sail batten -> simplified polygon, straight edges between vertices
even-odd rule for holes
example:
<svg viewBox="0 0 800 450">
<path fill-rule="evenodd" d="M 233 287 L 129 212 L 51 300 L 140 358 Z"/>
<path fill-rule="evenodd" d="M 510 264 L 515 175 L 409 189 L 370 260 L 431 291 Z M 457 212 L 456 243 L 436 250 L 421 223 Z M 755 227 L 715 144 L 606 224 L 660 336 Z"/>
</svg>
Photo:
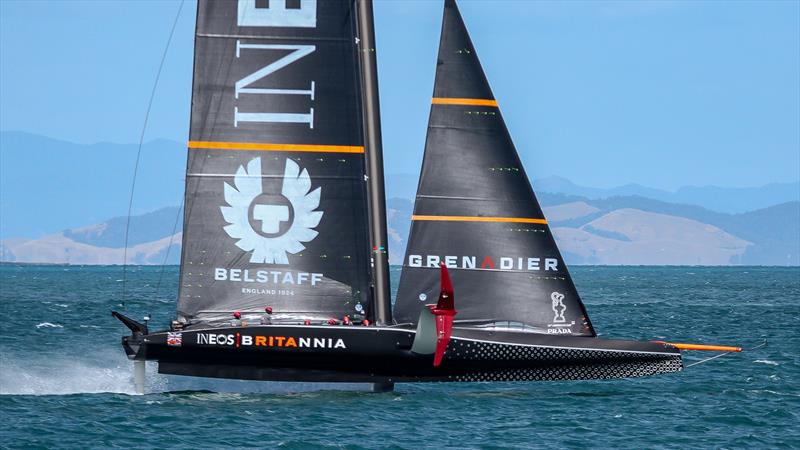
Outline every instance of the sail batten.
<svg viewBox="0 0 800 450">
<path fill-rule="evenodd" d="M 311 152 L 326 153 L 365 153 L 364 146 L 358 145 L 346 146 L 348 145 L 319 145 L 297 144 L 260 143 L 252 142 L 223 142 L 201 141 L 188 141 L 188 148 L 193 149 L 210 149 L 233 150 L 275 151 Z"/>
<path fill-rule="evenodd" d="M 526 223 L 547 224 L 547 220 L 543 218 L 501 217 L 473 216 L 451 216 L 429 215 L 412 215 L 412 221 L 439 221 L 462 222 L 491 222 L 514 223 Z"/>
<path fill-rule="evenodd" d="M 458 298 L 459 320 L 477 326 L 499 326 L 504 323 L 519 323 L 521 331 L 594 337 L 594 331 L 528 179 L 454 0 L 446 0 L 424 157 L 394 315 L 398 322 L 416 322 L 420 311 L 438 292 L 438 267 L 443 264 L 449 269 Z"/>
<path fill-rule="evenodd" d="M 457 105 L 480 106 L 489 106 L 498 107 L 497 101 L 493 99 L 462 98 L 441 98 L 433 97 L 432 100 L 432 104 L 437 105 Z"/>
</svg>

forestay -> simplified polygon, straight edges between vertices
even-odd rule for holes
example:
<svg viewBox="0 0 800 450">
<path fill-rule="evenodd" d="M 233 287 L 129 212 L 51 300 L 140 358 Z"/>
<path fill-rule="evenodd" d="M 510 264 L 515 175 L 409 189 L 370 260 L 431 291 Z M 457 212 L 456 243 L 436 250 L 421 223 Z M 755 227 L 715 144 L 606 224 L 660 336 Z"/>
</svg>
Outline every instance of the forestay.
<svg viewBox="0 0 800 450">
<path fill-rule="evenodd" d="M 594 331 L 523 168 L 454 0 L 446 0 L 434 90 L 423 163 L 395 312 L 396 322 L 416 322 L 423 304 L 435 302 L 439 284 L 439 263 L 444 262 L 450 270 L 455 291 L 458 298 L 456 324 L 520 329 L 540 333 L 594 336 Z"/>
<path fill-rule="evenodd" d="M 312 319 L 341 318 L 344 313 L 357 316 L 369 309 L 370 273 L 360 81 L 357 54 L 355 5 L 347 0 L 255 0 L 221 1 L 200 0 L 198 5 L 188 165 L 186 179 L 186 205 L 178 314 L 182 320 L 202 320 L 226 316 L 233 310 L 260 311 L 267 305 L 272 306 L 277 317 Z"/>
</svg>

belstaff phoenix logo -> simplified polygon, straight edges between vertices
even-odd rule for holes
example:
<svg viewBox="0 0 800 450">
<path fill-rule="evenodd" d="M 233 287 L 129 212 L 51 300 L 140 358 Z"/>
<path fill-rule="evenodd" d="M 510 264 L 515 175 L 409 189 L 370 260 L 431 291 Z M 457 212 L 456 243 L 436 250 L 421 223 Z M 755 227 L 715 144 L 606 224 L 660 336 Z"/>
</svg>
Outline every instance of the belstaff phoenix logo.
<svg viewBox="0 0 800 450">
<path fill-rule="evenodd" d="M 288 264 L 288 254 L 295 254 L 305 249 L 304 243 L 312 241 L 319 233 L 312 228 L 317 227 L 323 215 L 323 211 L 314 211 L 320 204 L 321 187 L 311 191 L 311 181 L 307 170 L 303 169 L 294 161 L 287 157 L 280 194 L 263 192 L 262 181 L 261 158 L 257 157 L 250 161 L 246 167 L 240 166 L 235 175 L 233 187 L 226 182 L 224 186 L 224 197 L 229 206 L 221 206 L 221 212 L 228 225 L 223 228 L 232 239 L 238 239 L 236 244 L 240 249 L 252 253 L 250 263 L 281 264 Z"/>
</svg>

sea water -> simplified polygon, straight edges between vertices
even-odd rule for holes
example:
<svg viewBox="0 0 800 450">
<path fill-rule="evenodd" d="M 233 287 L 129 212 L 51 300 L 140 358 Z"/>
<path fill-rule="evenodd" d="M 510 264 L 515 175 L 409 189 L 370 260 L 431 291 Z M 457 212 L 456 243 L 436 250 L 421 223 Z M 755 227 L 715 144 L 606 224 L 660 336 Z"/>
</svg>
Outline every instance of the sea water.
<svg viewBox="0 0 800 450">
<path fill-rule="evenodd" d="M 35 266 L 1 265 L 0 278 L 0 446 L 12 448 L 72 447 L 77 448 L 136 447 L 169 448 L 272 447 L 289 448 L 562 448 L 727 448 L 800 447 L 800 268 L 754 267 L 572 267 L 572 272 L 597 332 L 603 337 L 737 345 L 750 348 L 769 340 L 765 347 L 726 356 L 689 368 L 681 373 L 626 380 L 524 383 L 398 384 L 394 393 L 310 391 L 302 385 L 208 380 L 158 375 L 153 365 L 148 366 L 147 395 L 133 395 L 132 364 L 123 354 L 119 338 L 129 331 L 109 314 L 113 308 L 137 318 L 151 313 L 153 328 L 165 327 L 175 311 L 177 267 L 129 267 L 124 278 L 122 267 Z M 713 354 L 692 351 L 684 358 L 687 365 Z M 400 275 L 396 268 L 391 272 L 394 287 Z M 123 283 L 127 292 L 123 306 Z"/>
</svg>

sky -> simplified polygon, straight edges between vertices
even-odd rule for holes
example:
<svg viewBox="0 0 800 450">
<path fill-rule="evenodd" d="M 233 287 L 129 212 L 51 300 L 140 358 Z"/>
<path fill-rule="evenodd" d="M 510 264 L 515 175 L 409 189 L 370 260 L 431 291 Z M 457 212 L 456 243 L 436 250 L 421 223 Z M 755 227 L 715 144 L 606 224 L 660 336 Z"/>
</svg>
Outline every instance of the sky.
<svg viewBox="0 0 800 450">
<path fill-rule="evenodd" d="M 686 185 L 752 186 L 800 180 L 800 1 L 567 1 L 499 1 L 461 0 L 460 9 L 528 174 L 535 178 L 558 175 L 585 186 L 610 187 L 633 183 L 670 190 Z M 0 0 L 0 131 L 24 131 L 79 143 L 137 143 L 157 69 L 179 1 L 34 1 Z M 421 164 L 441 21 L 442 1 L 375 0 L 375 12 L 386 172 L 416 174 Z M 185 2 L 156 93 L 145 139 L 163 138 L 183 142 L 188 136 L 195 2 Z"/>
</svg>

